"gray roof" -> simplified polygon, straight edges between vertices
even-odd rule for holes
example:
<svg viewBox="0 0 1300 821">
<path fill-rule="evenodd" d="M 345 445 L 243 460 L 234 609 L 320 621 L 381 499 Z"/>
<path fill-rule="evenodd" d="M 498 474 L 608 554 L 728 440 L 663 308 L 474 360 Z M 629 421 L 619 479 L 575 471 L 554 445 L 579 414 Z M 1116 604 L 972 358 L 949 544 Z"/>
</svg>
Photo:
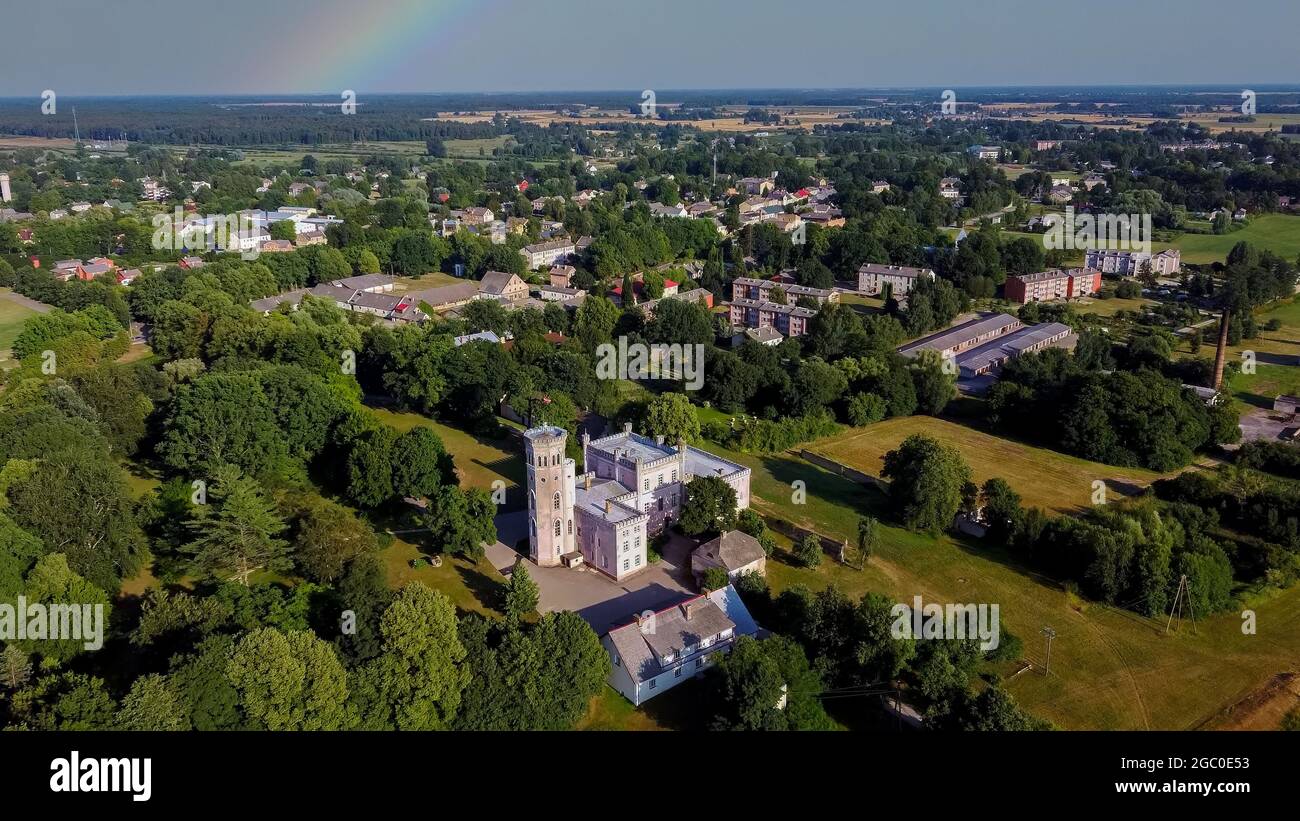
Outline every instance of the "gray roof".
<svg viewBox="0 0 1300 821">
<path fill-rule="evenodd" d="M 297 305 L 301 300 L 303 295 L 309 293 L 308 289 L 296 289 L 284 293 L 252 301 L 249 307 L 261 312 L 267 312 L 273 310 L 281 304 L 288 302 Z"/>
<path fill-rule="evenodd" d="M 733 299 L 730 304 L 737 306 L 781 314 L 810 318 L 817 315 L 817 311 L 792 304 L 785 304 L 745 299 Z"/>
<path fill-rule="evenodd" d="M 487 271 L 479 282 L 479 289 L 483 292 L 498 295 L 503 294 L 505 289 L 516 275 L 511 273 L 496 271 Z"/>
<path fill-rule="evenodd" d="M 749 328 L 745 330 L 744 334 L 748 337 L 760 343 L 766 343 L 776 340 L 778 341 L 784 338 L 780 332 L 769 326 L 765 326 L 757 328 Z"/>
<path fill-rule="evenodd" d="M 336 280 L 333 284 L 344 287 L 360 290 L 378 287 L 385 287 L 394 283 L 396 279 L 391 276 L 380 274 L 365 274 Z"/>
<path fill-rule="evenodd" d="M 718 537 L 699 546 L 693 553 L 692 558 L 701 557 L 711 564 L 719 564 L 728 571 L 736 570 L 764 558 L 766 554 L 758 540 L 746 533 L 732 530 L 724 532 Z"/>
<path fill-rule="evenodd" d="M 694 447 L 686 446 L 686 469 L 689 475 L 696 476 L 713 476 L 726 477 L 739 472 L 747 472 L 751 469 Z"/>
<path fill-rule="evenodd" d="M 1011 325 L 1020 324 L 1020 320 L 1008 314 L 1002 313 L 987 313 L 973 319 L 898 348 L 898 352 L 904 355 L 914 355 L 924 350 L 944 351 L 988 333 Z"/>
<path fill-rule="evenodd" d="M 411 292 L 407 295 L 417 302 L 426 302 L 435 308 L 441 305 L 447 305 L 466 301 L 475 297 L 479 294 L 478 282 L 465 282 L 418 291 Z"/>
<path fill-rule="evenodd" d="M 1068 325 L 1053 322 L 1026 327 L 996 338 L 975 348 L 962 352 L 956 356 L 956 362 L 962 370 L 976 371 L 988 365 L 998 365 L 1006 360 L 1017 356 L 1031 348 L 1055 337 L 1065 338 L 1072 332 Z"/>
<path fill-rule="evenodd" d="M 590 514 L 612 523 L 618 523 L 646 516 L 644 514 L 616 501 L 617 498 L 633 492 L 621 483 L 612 479 L 600 479 L 593 476 L 590 488 L 585 485 L 586 473 L 576 481 L 575 494 L 575 506 L 584 510 Z"/>
<path fill-rule="evenodd" d="M 647 680 L 679 663 L 684 652 L 688 658 L 700 649 L 699 645 L 706 640 L 715 639 L 727 630 L 736 631 L 737 625 L 712 598 L 701 595 L 690 598 L 655 613 L 652 619 L 636 622 L 611 630 L 608 635 L 618 654 L 621 662 L 636 683 Z M 673 656 L 673 662 L 665 665 L 663 658 Z"/>
<path fill-rule="evenodd" d="M 916 278 L 924 275 L 933 279 L 934 274 L 932 270 L 905 266 L 890 265 L 874 263 L 863 263 L 858 270 L 858 274 L 875 274 L 885 276 L 896 276 L 908 278 Z"/>
</svg>

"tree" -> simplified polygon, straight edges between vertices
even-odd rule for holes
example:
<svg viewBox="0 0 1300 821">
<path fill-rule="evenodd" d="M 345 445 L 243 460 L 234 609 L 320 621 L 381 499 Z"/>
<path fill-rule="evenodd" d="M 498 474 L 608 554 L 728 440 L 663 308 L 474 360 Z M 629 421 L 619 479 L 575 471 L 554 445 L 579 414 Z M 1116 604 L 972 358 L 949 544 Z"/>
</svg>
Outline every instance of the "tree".
<svg viewBox="0 0 1300 821">
<path fill-rule="evenodd" d="M 395 496 L 422 498 L 432 495 L 443 483 L 453 484 L 455 479 L 451 456 L 447 453 L 441 440 L 432 429 L 422 426 L 417 426 L 398 437 L 392 448 L 392 480 Z"/>
<path fill-rule="evenodd" d="M 667 441 L 675 443 L 681 439 L 687 442 L 698 441 L 700 437 L 699 419 L 694 406 L 684 394 L 676 393 L 664 393 L 652 399 L 647 406 L 644 421 L 644 430 L 648 436 L 663 436 Z"/>
<path fill-rule="evenodd" d="M 863 516 L 858 518 L 857 535 L 857 547 L 864 567 L 870 557 L 877 549 L 879 542 L 879 522 L 871 516 Z"/>
<path fill-rule="evenodd" d="M 257 375 L 248 373 L 217 373 L 203 375 L 177 389 L 158 450 L 165 464 L 179 474 L 195 476 L 212 475 L 221 464 L 234 465 L 249 473 L 264 471 L 283 460 L 289 449 L 274 411 Z"/>
<path fill-rule="evenodd" d="M 348 495 L 358 505 L 368 508 L 380 507 L 394 498 L 393 472 L 395 463 L 393 451 L 399 436 L 393 428 L 383 425 L 368 430 L 353 440 L 347 459 Z"/>
<path fill-rule="evenodd" d="M 1020 497 L 1005 480 L 994 477 L 986 481 L 981 490 L 981 500 L 983 504 L 983 518 L 989 529 L 989 538 L 1004 542 L 1009 539 L 1015 524 L 1020 518 Z"/>
<path fill-rule="evenodd" d="M 795 545 L 794 554 L 798 561 L 807 568 L 816 568 L 822 562 L 823 551 L 820 539 L 816 534 L 808 533 Z"/>
<path fill-rule="evenodd" d="M 24 687 L 30 679 L 33 670 L 30 660 L 30 655 L 15 644 L 7 644 L 0 656 L 0 684 L 12 692 Z"/>
<path fill-rule="evenodd" d="M 400 591 L 379 622 L 384 647 L 380 655 L 360 668 L 356 681 L 354 699 L 363 729 L 435 730 L 447 728 L 454 720 L 470 673 L 464 662 L 466 651 L 458 636 L 454 604 L 444 595 L 431 590 L 419 582 L 412 582 Z"/>
<path fill-rule="evenodd" d="M 686 485 L 686 499 L 682 507 L 680 526 L 683 533 L 690 536 L 699 536 L 703 534 L 715 534 L 732 528 L 735 522 L 737 499 L 735 490 L 720 477 L 712 476 L 695 476 Z"/>
<path fill-rule="evenodd" d="M 11 710 L 16 728 L 46 731 L 87 731 L 112 729 L 116 706 L 101 678 L 73 672 L 63 672 L 42 677 L 32 685 L 17 692 L 12 699 Z"/>
<path fill-rule="evenodd" d="M 327 583 L 341 576 L 345 566 L 357 558 L 375 551 L 378 546 L 373 530 L 343 506 L 321 497 L 313 497 L 299 518 L 294 546 L 296 563 L 307 577 L 316 581 Z"/>
<path fill-rule="evenodd" d="M 573 611 L 545 614 L 532 629 L 526 632 L 517 623 L 495 628 L 479 615 L 467 616 L 460 624 L 460 634 L 468 652 L 469 682 L 455 728 L 465 730 L 569 730 L 588 711 L 590 700 L 603 689 L 610 669 L 609 657 L 592 628 Z"/>
<path fill-rule="evenodd" d="M 256 570 L 281 571 L 290 568 L 289 543 L 277 536 L 287 527 L 275 510 L 273 503 L 266 499 L 256 481 L 241 474 L 237 468 L 228 466 L 218 470 L 216 480 L 210 490 L 210 503 L 199 506 L 189 525 L 197 537 L 182 550 L 192 556 L 197 566 L 206 573 L 239 579 L 246 587 L 249 575 Z"/>
<path fill-rule="evenodd" d="M 913 530 L 937 533 L 949 528 L 961 504 L 963 486 L 970 480 L 971 473 L 957 449 L 922 434 L 911 434 L 897 448 L 886 453 L 882 475 L 890 481 L 889 494 L 895 510 L 906 527 Z"/>
<path fill-rule="evenodd" d="M 718 729 L 752 730 L 783 730 L 788 728 L 788 723 L 779 707 L 786 686 L 778 666 L 763 650 L 760 642 L 748 636 L 741 636 L 730 651 L 719 660 L 716 669 L 716 700 L 719 704 L 713 726 Z"/>
<path fill-rule="evenodd" d="M 538 586 L 531 578 L 525 563 L 521 556 L 515 563 L 510 578 L 505 584 L 502 599 L 502 610 L 508 619 L 516 621 L 537 608 L 540 592 Z"/>
<path fill-rule="evenodd" d="M 701 588 L 707 591 L 712 591 L 721 589 L 727 586 L 731 582 L 726 568 L 715 566 L 706 569 L 701 576 Z"/>
<path fill-rule="evenodd" d="M 184 704 L 165 677 L 157 674 L 148 674 L 136 679 L 118 709 L 115 722 L 118 729 L 130 731 L 185 731 L 192 728 Z"/>
<path fill-rule="evenodd" d="M 273 628 L 261 628 L 248 633 L 237 644 L 227 666 L 227 676 L 239 694 L 241 707 L 250 728 L 272 730 L 345 730 L 351 723 L 347 702 L 347 674 L 330 645 L 306 631 L 294 631 L 287 634 Z"/>
<path fill-rule="evenodd" d="M 391 603 L 394 594 L 387 583 L 383 567 L 374 553 L 367 553 L 357 558 L 348 565 L 338 586 L 338 596 L 341 609 L 352 612 L 354 619 L 352 632 L 341 631 L 336 642 L 345 659 L 354 664 L 374 658 L 383 649 L 379 623 L 383 614 Z"/>
<path fill-rule="evenodd" d="M 859 392 L 853 395 L 849 400 L 847 409 L 848 421 L 855 426 L 866 426 L 884 419 L 888 411 L 888 407 L 883 399 L 875 394 Z"/>
<path fill-rule="evenodd" d="M 47 605 L 56 604 L 75 604 L 82 614 L 82 635 L 58 640 L 31 637 L 23 643 L 24 649 L 38 652 L 49 662 L 65 662 L 86 651 L 86 644 L 95 633 L 94 622 L 88 624 L 85 615 L 85 607 L 97 607 L 102 614 L 109 609 L 109 598 L 105 592 L 74 572 L 63 554 L 53 553 L 41 557 L 28 574 L 23 592 L 29 602 Z M 103 630 L 108 626 L 101 621 L 98 629 Z"/>
<path fill-rule="evenodd" d="M 465 490 L 452 486 L 442 486 L 430 501 L 425 519 L 435 549 L 441 552 L 461 555 L 474 561 L 484 555 L 484 545 L 496 542 L 497 535 L 494 519 L 496 510 L 489 493 L 481 488 L 470 488 Z"/>
</svg>

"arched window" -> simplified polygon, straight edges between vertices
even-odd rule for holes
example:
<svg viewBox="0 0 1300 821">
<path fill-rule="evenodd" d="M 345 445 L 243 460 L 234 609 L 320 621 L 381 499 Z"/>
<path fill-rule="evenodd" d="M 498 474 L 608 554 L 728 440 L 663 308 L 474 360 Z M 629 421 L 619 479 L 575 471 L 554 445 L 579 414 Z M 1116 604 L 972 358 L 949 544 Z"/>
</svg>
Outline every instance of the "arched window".
<svg viewBox="0 0 1300 821">
<path fill-rule="evenodd" d="M 555 510 L 559 510 L 561 506 L 561 495 L 559 492 L 555 492 L 553 499 L 553 507 Z"/>
<path fill-rule="evenodd" d="M 562 525 L 560 520 L 556 520 L 554 530 L 557 537 L 561 536 L 561 529 Z"/>
</svg>

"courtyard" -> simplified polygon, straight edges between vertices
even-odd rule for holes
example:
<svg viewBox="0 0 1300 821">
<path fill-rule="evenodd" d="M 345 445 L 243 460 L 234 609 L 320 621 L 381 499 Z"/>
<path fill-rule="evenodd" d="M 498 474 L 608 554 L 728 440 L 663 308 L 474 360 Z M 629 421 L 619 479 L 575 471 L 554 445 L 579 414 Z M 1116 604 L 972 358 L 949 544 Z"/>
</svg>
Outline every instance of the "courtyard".
<svg viewBox="0 0 1300 821">
<path fill-rule="evenodd" d="M 618 582 L 591 568 L 540 567 L 528 561 L 528 572 L 538 586 L 540 594 L 537 610 L 541 614 L 568 610 L 577 612 L 600 636 L 613 627 L 629 622 L 642 611 L 659 609 L 696 592 L 689 568 L 689 556 L 696 543 L 674 532 L 664 548 L 662 558 L 634 576 Z M 501 514 L 495 518 L 499 541 L 487 547 L 487 560 L 503 575 L 508 576 L 520 554 L 511 545 L 527 546 L 527 511 L 520 510 Z"/>
</svg>

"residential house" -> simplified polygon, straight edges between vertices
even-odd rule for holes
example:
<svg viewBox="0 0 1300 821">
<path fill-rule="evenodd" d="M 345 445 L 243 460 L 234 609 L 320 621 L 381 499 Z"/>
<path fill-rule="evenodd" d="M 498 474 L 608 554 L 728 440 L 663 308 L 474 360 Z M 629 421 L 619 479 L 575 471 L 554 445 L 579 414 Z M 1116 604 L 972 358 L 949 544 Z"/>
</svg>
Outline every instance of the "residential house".
<svg viewBox="0 0 1300 821">
<path fill-rule="evenodd" d="M 1158 276 L 1170 276 L 1179 272 L 1181 263 L 1181 251 L 1171 248 L 1154 254 L 1142 251 L 1127 251 L 1088 249 L 1085 254 L 1085 267 L 1098 270 L 1103 273 L 1124 276 L 1134 276 L 1141 272 L 1144 263 L 1149 263 L 1152 272 Z"/>
<path fill-rule="evenodd" d="M 880 295 L 886 284 L 890 286 L 892 294 L 896 297 L 909 293 L 919 278 L 935 279 L 934 270 L 875 263 L 864 263 L 858 270 L 858 289 L 860 293 L 871 295 Z"/>
<path fill-rule="evenodd" d="M 486 296 L 492 297 L 502 301 L 512 301 L 527 298 L 529 293 L 529 287 L 519 276 L 512 273 L 493 271 L 487 271 L 479 284 L 480 292 Z"/>
<path fill-rule="evenodd" d="M 670 607 L 639 616 L 634 622 L 610 630 L 601 640 L 610 657 L 612 667 L 608 682 L 632 703 L 638 706 L 658 694 L 702 673 L 714 665 L 717 654 L 729 652 L 740 635 L 756 635 L 758 628 L 733 587 L 729 585 L 719 590 L 686 599 Z"/>
<path fill-rule="evenodd" d="M 731 301 L 729 308 L 729 318 L 732 325 L 751 328 L 770 327 L 787 336 L 801 336 L 807 333 L 810 321 L 816 315 L 817 311 L 793 305 L 772 303 L 746 299 Z"/>
<path fill-rule="evenodd" d="M 752 572 L 761 576 L 765 574 L 766 553 L 757 539 L 742 531 L 731 530 L 723 532 L 717 537 L 702 544 L 693 551 L 690 558 L 691 570 L 698 581 L 707 569 L 719 567 L 727 572 L 729 580 L 734 580 L 743 573 Z"/>
<path fill-rule="evenodd" d="M 1102 274 L 1099 270 L 1079 268 L 1048 270 L 1023 275 L 1009 276 L 1004 285 L 1004 295 L 1007 300 L 1022 304 L 1063 299 L 1071 299 L 1094 294 L 1101 289 Z"/>
<path fill-rule="evenodd" d="M 575 243 L 567 239 L 561 239 L 527 245 L 520 249 L 520 253 L 525 259 L 528 268 L 533 270 L 552 265 L 567 258 L 577 251 Z"/>
</svg>

